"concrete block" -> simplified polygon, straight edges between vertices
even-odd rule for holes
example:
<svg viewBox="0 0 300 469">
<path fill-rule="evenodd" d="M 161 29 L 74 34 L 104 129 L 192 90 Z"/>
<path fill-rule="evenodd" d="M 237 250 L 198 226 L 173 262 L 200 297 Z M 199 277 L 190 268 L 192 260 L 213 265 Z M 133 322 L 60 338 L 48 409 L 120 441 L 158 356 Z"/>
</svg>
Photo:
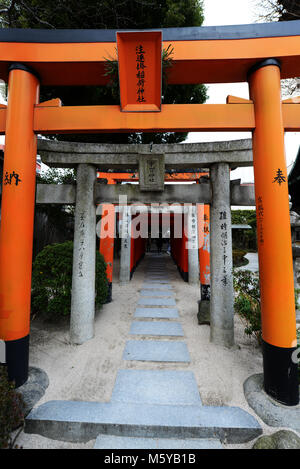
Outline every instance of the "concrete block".
<svg viewBox="0 0 300 469">
<path fill-rule="evenodd" d="M 140 291 L 141 296 L 152 297 L 173 297 L 174 295 L 175 294 L 171 291 L 157 290 L 152 290 L 146 289 Z"/>
<path fill-rule="evenodd" d="M 175 300 L 172 298 L 149 298 L 143 297 L 139 299 L 138 304 L 138 305 L 149 306 L 175 306 L 176 304 Z"/>
<path fill-rule="evenodd" d="M 142 289 L 153 289 L 151 290 L 160 289 L 164 290 L 167 289 L 173 289 L 173 287 L 171 284 L 165 283 L 164 284 L 160 283 L 147 283 L 149 282 L 142 284 Z"/>
<path fill-rule="evenodd" d="M 249 441 L 261 435 L 262 430 L 258 422 L 252 415 L 237 407 L 211 407 L 188 405 L 153 405 L 122 403 L 106 403 L 71 401 L 50 401 L 32 410 L 25 422 L 25 432 L 37 434 L 56 440 L 75 442 L 86 442 L 97 438 L 99 434 L 113 434 L 117 436 L 167 438 L 217 438 L 224 442 L 235 444 Z"/>
<path fill-rule="evenodd" d="M 142 335 L 163 336 L 184 336 L 183 330 L 181 324 L 176 322 L 166 321 L 136 321 L 131 324 L 130 335 Z"/>
<path fill-rule="evenodd" d="M 190 363 L 190 356 L 186 344 L 183 342 L 166 341 L 138 340 L 130 340 L 127 341 L 123 355 L 123 360 L 142 361 L 167 362 L 179 362 Z"/>
<path fill-rule="evenodd" d="M 189 371 L 142 370 L 120 370 L 118 372 L 114 388 L 110 402 L 117 402 L 141 404 L 176 405 L 201 405 L 201 399 L 199 394 L 198 387 L 193 372 Z"/>
<path fill-rule="evenodd" d="M 96 440 L 94 449 L 179 449 L 183 450 L 190 449 L 223 449 L 221 442 L 217 439 L 189 439 L 161 438 L 162 439 L 153 438 L 118 437 L 114 435 L 99 435 Z"/>
<path fill-rule="evenodd" d="M 199 325 L 210 325 L 210 301 L 206 300 L 202 300 L 198 302 L 198 314 L 197 316 Z"/>
<path fill-rule="evenodd" d="M 163 319 L 168 319 L 179 318 L 178 310 L 175 308 L 167 308 L 161 307 L 163 308 L 136 308 L 134 316 L 136 318 L 144 318 Z"/>
</svg>

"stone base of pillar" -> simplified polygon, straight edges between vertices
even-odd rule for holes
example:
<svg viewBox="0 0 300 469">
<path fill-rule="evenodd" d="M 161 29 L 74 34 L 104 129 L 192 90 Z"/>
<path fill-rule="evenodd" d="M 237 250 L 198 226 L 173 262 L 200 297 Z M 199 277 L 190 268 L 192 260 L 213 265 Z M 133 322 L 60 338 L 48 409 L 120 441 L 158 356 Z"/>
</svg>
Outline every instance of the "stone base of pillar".
<svg viewBox="0 0 300 469">
<path fill-rule="evenodd" d="M 198 315 L 197 313 L 198 323 L 200 325 L 210 325 L 210 301 L 208 300 L 199 300 L 198 303 Z"/>
<path fill-rule="evenodd" d="M 234 339 L 233 328 L 225 329 L 222 327 L 215 326 L 210 328 L 210 341 L 215 344 L 227 348 L 231 348 L 235 346 L 234 341 Z"/>
</svg>

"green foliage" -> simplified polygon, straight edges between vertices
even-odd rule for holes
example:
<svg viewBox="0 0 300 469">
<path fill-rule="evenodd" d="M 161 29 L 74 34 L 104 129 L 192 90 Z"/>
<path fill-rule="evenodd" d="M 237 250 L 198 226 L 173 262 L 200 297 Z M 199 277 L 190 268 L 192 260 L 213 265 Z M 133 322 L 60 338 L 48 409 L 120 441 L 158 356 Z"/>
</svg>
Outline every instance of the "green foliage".
<svg viewBox="0 0 300 469">
<path fill-rule="evenodd" d="M 4 26 L 20 28 L 46 28 L 53 29 L 57 28 L 78 29 L 144 29 L 201 26 L 204 20 L 202 0 L 116 0 L 112 1 L 108 0 L 63 0 L 22 0 L 22 2 L 7 2 L 11 6 L 3 10 L 0 16 L 0 23 Z M 99 86 L 45 87 L 41 86 L 41 101 L 59 97 L 65 105 L 108 105 L 119 104 L 118 94 L 115 86 Z M 81 134 L 59 135 L 57 139 L 82 142 L 115 143 L 178 143 L 184 140 L 188 134 L 168 132 L 164 133 L 97 134 Z M 203 103 L 207 98 L 206 87 L 202 85 L 165 85 L 163 91 L 162 103 L 166 104 Z"/>
<path fill-rule="evenodd" d="M 16 448 L 15 443 L 16 437 L 13 441 L 10 434 L 16 429 L 24 423 L 24 416 L 23 412 L 24 408 L 24 403 L 20 394 L 15 391 L 13 384 L 8 381 L 6 366 L 0 366 L 0 449 L 11 448 L 9 449 Z"/>
<path fill-rule="evenodd" d="M 247 250 L 237 249 L 233 249 L 232 253 L 233 255 L 233 266 L 236 267 L 244 264 L 244 257 L 247 253 Z M 246 259 L 245 262 L 247 262 Z"/>
<path fill-rule="evenodd" d="M 245 210 L 242 209 L 238 210 L 232 210 L 231 212 L 232 220 L 232 224 L 247 224 L 254 228 L 256 227 L 256 210 Z"/>
<path fill-rule="evenodd" d="M 236 248 L 240 248 L 250 250 L 257 250 L 256 220 L 256 210 L 240 210 L 231 210 L 232 224 L 246 224 L 251 226 L 251 229 L 241 230 L 233 230 L 233 246 Z"/>
<path fill-rule="evenodd" d="M 48 317 L 66 316 L 70 314 L 71 304 L 72 273 L 73 251 L 73 241 L 68 241 L 61 244 L 55 244 L 46 246 L 37 256 L 33 264 L 32 281 L 32 312 L 35 314 L 42 314 Z M 103 256 L 97 251 L 96 260 L 96 306 L 100 307 L 106 300 L 108 289 L 106 274 L 106 266 Z"/>
<path fill-rule="evenodd" d="M 260 287 L 258 274 L 247 270 L 242 271 L 235 270 L 233 273 L 233 282 L 235 293 L 235 299 L 234 308 L 236 313 L 240 315 L 245 324 L 245 333 L 249 336 L 254 336 L 257 340 L 260 346 L 262 343 L 262 328 L 261 319 L 260 296 Z M 300 347 L 300 327 L 297 331 L 297 337 L 298 347 Z M 298 379 L 300 385 L 300 362 L 298 362 Z M 295 291 L 295 300 L 296 298 L 298 288 Z M 297 308 L 297 301 L 296 306 Z"/>
<path fill-rule="evenodd" d="M 65 169 L 63 170 L 55 168 L 51 168 L 46 171 L 47 172 L 42 172 L 41 174 L 37 175 L 37 183 L 40 184 L 74 184 L 76 180 L 76 175 L 74 170 L 72 169 Z"/>
<path fill-rule="evenodd" d="M 235 302 L 234 304 L 235 312 L 239 314 L 245 324 L 245 333 L 250 336 L 254 335 L 260 345 L 262 339 L 261 320 L 260 297 L 259 274 L 246 270 L 240 270 L 238 271 L 234 271 L 233 277 L 233 281 L 235 293 Z"/>
<path fill-rule="evenodd" d="M 104 29 L 110 28 L 115 29 L 131 29 L 135 28 L 144 29 L 166 27 L 176 27 L 199 26 L 204 22 L 202 0 L 159 0 L 88 0 L 46 0 L 24 0 L 20 1 L 2 0 L 3 6 L 0 16 L 3 21 L 3 26 L 21 28 L 60 28 L 79 29 L 83 28 Z"/>
<path fill-rule="evenodd" d="M 102 304 L 106 303 L 108 292 L 108 282 L 106 272 L 106 264 L 103 256 L 97 249 L 96 254 L 96 276 L 95 280 L 96 300 L 95 298 L 96 307 L 100 308 Z"/>
<path fill-rule="evenodd" d="M 37 204 L 35 211 L 34 244 L 34 249 L 33 253 L 34 257 L 47 245 L 56 242 L 63 242 L 73 239 L 74 209 L 74 206 L 70 205 L 50 204 Z M 44 172 L 37 176 L 37 184 L 75 184 L 76 175 L 74 170 L 64 170 L 51 168 L 46 172 Z"/>
<path fill-rule="evenodd" d="M 297 310 L 299 310 L 300 308 L 299 297 L 300 293 L 300 289 L 298 288 L 296 288 L 295 291 L 295 305 Z"/>
</svg>

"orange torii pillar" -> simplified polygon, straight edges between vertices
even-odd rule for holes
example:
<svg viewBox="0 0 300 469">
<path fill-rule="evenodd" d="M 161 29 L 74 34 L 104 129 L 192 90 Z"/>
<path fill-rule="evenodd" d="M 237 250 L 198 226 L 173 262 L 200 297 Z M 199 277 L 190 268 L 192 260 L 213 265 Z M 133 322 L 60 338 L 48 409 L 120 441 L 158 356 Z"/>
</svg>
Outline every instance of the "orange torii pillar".
<svg viewBox="0 0 300 469">
<path fill-rule="evenodd" d="M 204 211 L 199 204 L 198 209 L 199 241 L 201 238 L 201 243 L 199 243 L 200 276 L 200 298 L 198 310 L 198 324 L 210 324 L 210 205 L 204 205 Z"/>
<path fill-rule="evenodd" d="M 287 406 L 297 405 L 299 401 L 299 387 L 297 373 L 297 362 L 294 357 L 297 344 L 296 339 L 296 325 L 291 238 L 287 174 L 285 156 L 283 123 L 280 84 L 280 63 L 274 59 L 268 59 L 255 65 L 249 72 L 250 96 L 254 103 L 255 119 L 255 130 L 253 134 L 253 149 L 255 184 L 258 244 L 260 279 L 263 350 L 264 382 L 264 388 L 268 395 Z"/>
<path fill-rule="evenodd" d="M 3 171 L 1 228 L 0 235 L 0 339 L 5 340 L 6 352 L 6 361 L 9 379 L 18 387 L 27 381 L 28 377 L 31 291 L 32 253 L 35 194 L 36 162 L 37 144 L 35 135 L 33 131 L 34 105 L 38 103 L 39 91 L 39 80 L 33 70 L 22 64 L 12 64 L 9 69 L 8 98 L 4 167 Z"/>
<path fill-rule="evenodd" d="M 102 216 L 100 224 L 100 231 L 99 235 L 100 240 L 99 251 L 103 256 L 106 264 L 106 272 L 108 283 L 108 288 L 107 303 L 112 302 L 112 290 L 113 268 L 114 248 L 115 226 L 115 206 L 112 204 L 102 204 Z"/>
</svg>

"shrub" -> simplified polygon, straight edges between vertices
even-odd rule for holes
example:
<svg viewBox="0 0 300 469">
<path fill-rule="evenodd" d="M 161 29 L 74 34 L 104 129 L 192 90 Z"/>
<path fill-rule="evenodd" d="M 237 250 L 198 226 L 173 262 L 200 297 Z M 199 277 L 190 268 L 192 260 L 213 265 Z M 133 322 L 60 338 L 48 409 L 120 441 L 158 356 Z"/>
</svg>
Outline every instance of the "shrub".
<svg viewBox="0 0 300 469">
<path fill-rule="evenodd" d="M 235 267 L 246 264 L 248 263 L 247 259 L 244 259 L 244 257 L 247 253 L 249 251 L 245 250 L 239 249 L 234 249 L 232 250 L 233 260 L 233 264 Z"/>
<path fill-rule="evenodd" d="M 54 315 L 59 316 L 66 316 L 70 314 L 71 304 L 72 273 L 73 251 L 73 241 L 68 241 L 61 244 L 55 244 L 46 246 L 37 256 L 33 264 L 32 283 L 32 312 L 36 314 L 42 313 L 49 317 Z M 96 287 L 95 285 L 96 294 L 95 303 L 98 308 L 105 302 L 107 296 L 108 286 L 106 275 L 106 265 L 103 256 L 97 251 L 96 258 Z"/>
<path fill-rule="evenodd" d="M 1 365 L 0 368 L 0 449 L 10 448 L 11 449 L 15 447 L 15 442 L 16 438 L 12 441 L 11 434 L 12 432 L 24 423 L 24 403 L 21 395 L 14 390 L 14 385 L 8 381 L 6 366 Z"/>
<path fill-rule="evenodd" d="M 242 271 L 234 271 L 233 280 L 234 288 L 236 293 L 234 306 L 235 310 L 240 316 L 246 324 L 245 333 L 250 336 L 254 335 L 260 345 L 262 340 L 260 298 L 260 294 L 259 277 L 257 273 L 254 273 L 248 270 L 244 270 Z"/>
<path fill-rule="evenodd" d="M 234 304 L 235 312 L 238 313 L 246 325 L 245 329 L 245 333 L 250 336 L 253 335 L 257 340 L 260 346 L 262 343 L 262 328 L 261 319 L 260 296 L 260 289 L 258 273 L 247 270 L 242 271 L 233 271 L 233 281 L 235 292 L 235 302 Z M 297 331 L 297 339 L 298 345 L 300 348 L 300 328 Z M 300 361 L 298 364 L 298 379 L 300 385 Z M 295 290 L 295 299 L 296 297 L 297 290 Z"/>
</svg>

